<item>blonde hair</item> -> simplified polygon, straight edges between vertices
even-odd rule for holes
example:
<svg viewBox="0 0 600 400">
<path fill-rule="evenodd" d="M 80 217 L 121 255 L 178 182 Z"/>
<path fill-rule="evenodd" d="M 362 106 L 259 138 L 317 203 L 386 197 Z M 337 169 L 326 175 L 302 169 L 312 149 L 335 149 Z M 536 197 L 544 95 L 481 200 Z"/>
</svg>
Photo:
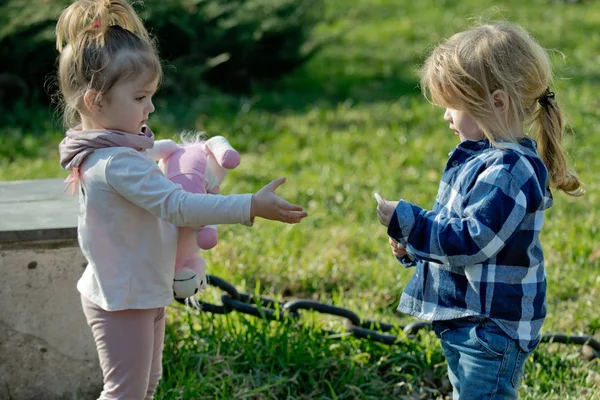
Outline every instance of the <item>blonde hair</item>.
<svg viewBox="0 0 600 400">
<path fill-rule="evenodd" d="M 439 106 L 468 112 L 476 122 L 485 136 L 494 146 L 500 146 L 497 141 L 514 141 L 513 127 L 530 125 L 534 133 L 540 155 L 548 170 L 550 185 L 574 196 L 582 195 L 585 191 L 582 184 L 574 173 L 568 170 L 561 144 L 564 129 L 562 113 L 555 99 L 546 95 L 553 76 L 547 51 L 539 45 L 534 38 L 520 27 L 506 23 L 482 25 L 454 35 L 436 47 L 421 68 L 421 84 L 423 93 L 428 100 Z M 504 91 L 506 102 L 505 112 L 501 112 L 494 97 L 498 90 Z"/>
<path fill-rule="evenodd" d="M 59 52 L 58 80 L 65 125 L 72 127 L 80 122 L 80 112 L 83 108 L 83 97 L 87 90 L 93 89 L 97 91 L 96 102 L 100 102 L 104 95 L 109 99 L 108 93 L 115 84 L 123 79 L 139 76 L 144 73 L 149 74 L 149 81 L 162 79 L 162 67 L 153 41 L 132 6 L 125 0 L 78 0 L 65 9 L 60 15 L 56 28 L 56 46 Z"/>
</svg>

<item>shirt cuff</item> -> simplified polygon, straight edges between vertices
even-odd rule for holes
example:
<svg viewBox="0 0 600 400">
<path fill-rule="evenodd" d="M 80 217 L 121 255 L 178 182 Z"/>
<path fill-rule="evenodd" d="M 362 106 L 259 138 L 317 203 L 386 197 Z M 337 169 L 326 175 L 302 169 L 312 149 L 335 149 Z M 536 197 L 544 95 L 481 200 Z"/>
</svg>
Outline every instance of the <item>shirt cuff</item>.
<svg viewBox="0 0 600 400">
<path fill-rule="evenodd" d="M 252 196 L 254 195 L 250 194 L 245 194 L 243 195 L 246 201 L 246 204 L 244 208 L 243 217 L 244 219 L 242 224 L 246 226 L 252 227 L 254 222 L 254 218 L 251 218 Z"/>
<path fill-rule="evenodd" d="M 416 265 L 416 263 L 408 254 L 401 257 L 396 257 L 397 261 L 405 268 L 415 267 Z"/>
<path fill-rule="evenodd" d="M 402 246 L 406 247 L 409 236 L 414 226 L 416 217 L 419 213 L 420 209 L 412 204 L 403 200 L 400 200 L 391 218 L 388 228 L 388 235 L 392 238 L 399 242 Z"/>
</svg>

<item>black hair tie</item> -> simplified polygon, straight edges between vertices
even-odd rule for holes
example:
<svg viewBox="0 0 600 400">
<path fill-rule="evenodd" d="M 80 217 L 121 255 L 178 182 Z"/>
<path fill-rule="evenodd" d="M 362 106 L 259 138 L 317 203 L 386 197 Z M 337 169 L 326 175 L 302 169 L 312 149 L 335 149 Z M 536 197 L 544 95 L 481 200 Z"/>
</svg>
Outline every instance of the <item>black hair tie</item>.
<svg viewBox="0 0 600 400">
<path fill-rule="evenodd" d="M 555 93 L 551 91 L 549 87 L 544 91 L 544 93 L 538 98 L 538 102 L 542 107 L 547 108 L 550 104 L 550 99 L 554 99 L 555 97 Z"/>
</svg>

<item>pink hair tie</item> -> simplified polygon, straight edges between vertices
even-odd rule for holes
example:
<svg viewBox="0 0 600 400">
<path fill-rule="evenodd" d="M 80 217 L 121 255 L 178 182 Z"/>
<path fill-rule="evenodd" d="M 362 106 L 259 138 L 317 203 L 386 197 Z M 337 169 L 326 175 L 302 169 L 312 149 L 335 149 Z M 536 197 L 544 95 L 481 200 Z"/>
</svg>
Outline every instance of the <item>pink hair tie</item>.
<svg viewBox="0 0 600 400">
<path fill-rule="evenodd" d="M 93 22 L 92 26 L 95 27 L 100 27 L 101 25 L 101 23 L 99 19 L 95 19 Z"/>
</svg>

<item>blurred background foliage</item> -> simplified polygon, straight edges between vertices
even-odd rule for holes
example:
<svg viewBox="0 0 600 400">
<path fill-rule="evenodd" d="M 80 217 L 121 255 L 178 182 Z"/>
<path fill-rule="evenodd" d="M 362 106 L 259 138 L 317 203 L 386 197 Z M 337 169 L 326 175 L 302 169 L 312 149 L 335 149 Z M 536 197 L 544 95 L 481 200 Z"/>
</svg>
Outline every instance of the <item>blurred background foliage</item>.
<svg viewBox="0 0 600 400">
<path fill-rule="evenodd" d="M 324 17 L 323 0 L 148 0 L 133 3 L 149 30 L 158 40 L 160 54 L 167 69 L 163 90 L 165 95 L 190 95 L 205 83 L 227 92 L 238 93 L 250 92 L 253 83 L 270 84 L 309 60 L 330 38 L 315 39 L 312 30 Z M 0 104 L 7 106 L 19 103 L 47 103 L 54 91 L 54 72 L 57 56 L 54 32 L 56 20 L 62 9 L 72 2 L 68 0 L 26 1 L 20 0 L 0 0 L 0 59 L 4 60 L 0 77 Z M 168 72 L 174 68 L 177 72 L 177 82 L 173 80 Z"/>
</svg>

